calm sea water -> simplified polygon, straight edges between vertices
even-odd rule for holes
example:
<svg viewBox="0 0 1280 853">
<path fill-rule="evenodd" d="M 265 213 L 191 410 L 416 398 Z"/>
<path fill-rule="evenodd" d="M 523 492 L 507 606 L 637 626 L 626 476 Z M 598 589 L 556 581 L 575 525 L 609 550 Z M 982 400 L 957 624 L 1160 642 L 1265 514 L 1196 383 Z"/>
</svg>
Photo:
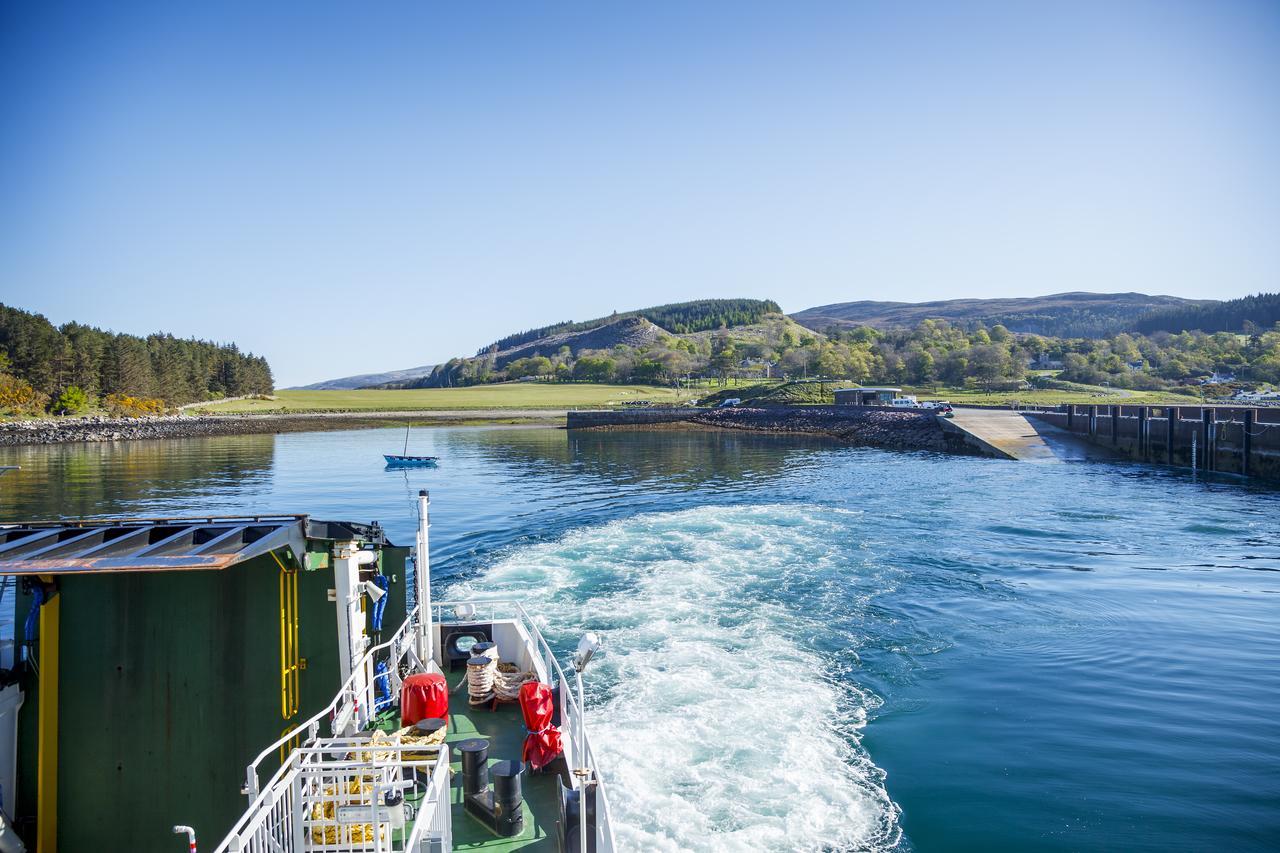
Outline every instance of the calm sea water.
<svg viewBox="0 0 1280 853">
<path fill-rule="evenodd" d="M 442 456 L 439 470 L 383 472 L 378 454 L 399 445 L 395 429 L 2 450 L 0 462 L 25 469 L 0 479 L 0 521 L 40 517 L 293 512 L 385 524 L 396 542 L 411 542 L 415 490 L 431 489 L 433 565 L 439 584 L 461 592 L 517 594 L 549 617 L 552 640 L 567 650 L 585 627 L 603 632 L 609 652 L 590 673 L 588 699 L 625 847 L 638 850 L 910 849 L 923 850 L 1265 850 L 1280 841 L 1280 493 L 1236 482 L 1206 482 L 1172 471 L 1101 465 L 1040 465 L 855 449 L 812 439 L 694 432 L 573 435 L 557 430 L 424 429 L 415 434 L 414 451 Z"/>
</svg>

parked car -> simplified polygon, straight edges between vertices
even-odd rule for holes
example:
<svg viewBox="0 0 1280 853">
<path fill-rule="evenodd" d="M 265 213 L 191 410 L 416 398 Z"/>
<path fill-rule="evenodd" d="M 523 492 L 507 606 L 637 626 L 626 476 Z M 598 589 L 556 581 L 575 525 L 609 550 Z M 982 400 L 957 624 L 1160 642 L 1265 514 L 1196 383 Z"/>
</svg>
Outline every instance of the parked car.
<svg viewBox="0 0 1280 853">
<path fill-rule="evenodd" d="M 727 398 L 720 403 L 716 408 L 731 407 L 740 405 L 743 401 L 739 398 Z"/>
<path fill-rule="evenodd" d="M 947 417 L 953 416 L 953 408 L 948 401 L 926 401 L 920 404 L 921 409 L 922 408 L 934 411 L 936 414 Z"/>
</svg>

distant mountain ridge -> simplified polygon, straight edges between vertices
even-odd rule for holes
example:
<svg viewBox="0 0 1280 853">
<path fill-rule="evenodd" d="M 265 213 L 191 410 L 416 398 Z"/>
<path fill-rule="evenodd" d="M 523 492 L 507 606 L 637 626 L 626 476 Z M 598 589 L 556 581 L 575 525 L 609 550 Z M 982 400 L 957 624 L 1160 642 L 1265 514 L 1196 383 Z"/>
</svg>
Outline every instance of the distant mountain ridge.
<svg viewBox="0 0 1280 853">
<path fill-rule="evenodd" d="M 290 390 L 351 390 L 393 383 L 409 382 L 430 374 L 437 365 L 427 365 L 418 367 L 377 373 L 356 375 L 319 382 L 303 386 L 298 386 Z"/>
<path fill-rule="evenodd" d="M 917 303 L 872 301 L 838 303 L 806 309 L 790 315 L 796 322 L 819 332 L 832 326 L 862 325 L 883 328 L 908 328 L 926 319 L 942 319 L 961 325 L 1003 325 L 1012 331 L 1062 337 L 1101 337 L 1131 328 L 1141 318 L 1153 312 L 1209 304 L 1216 300 L 1194 300 L 1178 297 L 1135 293 L 1104 293 L 1069 292 L 1036 297 L 985 299 L 958 299 Z"/>
<path fill-rule="evenodd" d="M 941 319 L 963 329 L 1000 324 L 1014 332 L 1069 338 L 1103 338 L 1122 332 L 1178 331 L 1199 328 L 1208 331 L 1241 325 L 1241 316 L 1265 327 L 1275 322 L 1278 296 L 1268 293 L 1229 302 L 1137 293 L 1068 292 L 1035 297 L 945 300 L 916 303 L 866 300 L 831 304 L 802 310 L 785 318 L 773 300 L 729 299 L 692 301 L 624 312 L 584 322 L 567 321 L 509 335 L 481 349 L 476 356 L 454 358 L 443 364 L 341 378 L 304 386 L 307 390 L 345 390 L 359 388 L 415 388 L 470 383 L 481 373 L 500 371 L 513 362 L 540 356 L 553 359 L 566 348 L 574 359 L 582 351 L 602 352 L 616 347 L 643 348 L 660 340 L 683 339 L 683 346 L 720 328 L 734 329 L 772 320 L 795 323 L 820 333 L 832 327 L 872 326 L 882 329 L 910 329 L 926 319 Z"/>
</svg>

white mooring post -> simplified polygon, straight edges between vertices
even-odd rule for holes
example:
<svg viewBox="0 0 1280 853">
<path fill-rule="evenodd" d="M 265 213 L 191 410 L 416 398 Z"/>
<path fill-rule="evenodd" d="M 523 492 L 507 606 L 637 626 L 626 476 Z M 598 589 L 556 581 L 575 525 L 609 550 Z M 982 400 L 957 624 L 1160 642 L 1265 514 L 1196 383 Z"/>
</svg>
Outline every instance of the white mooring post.
<svg viewBox="0 0 1280 853">
<path fill-rule="evenodd" d="M 419 607 L 419 625 L 417 651 L 420 660 L 427 666 L 434 657 L 434 648 L 429 549 L 429 493 L 425 490 L 420 490 L 418 498 L 419 504 L 419 523 L 415 553 L 415 573 L 417 600 Z"/>
</svg>

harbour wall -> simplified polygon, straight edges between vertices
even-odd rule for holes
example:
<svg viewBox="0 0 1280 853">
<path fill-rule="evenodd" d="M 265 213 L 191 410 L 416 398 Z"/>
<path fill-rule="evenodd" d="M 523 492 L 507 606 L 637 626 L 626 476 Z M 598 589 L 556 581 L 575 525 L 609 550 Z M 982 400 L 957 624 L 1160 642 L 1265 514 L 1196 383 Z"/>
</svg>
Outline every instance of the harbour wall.
<svg viewBox="0 0 1280 853">
<path fill-rule="evenodd" d="M 220 435 L 247 432 L 266 431 L 253 428 L 258 425 L 241 418 L 212 416 L 161 416 L 141 418 L 119 418 L 93 417 L 59 420 L 24 421 L 0 423 L 0 446 L 11 446 L 167 438 Z"/>
<path fill-rule="evenodd" d="M 690 407 L 684 408 L 671 407 L 667 408 L 579 411 L 567 411 L 566 427 L 570 429 L 632 427 L 671 423 L 686 422 L 701 411 Z"/>
<path fill-rule="evenodd" d="M 1020 409 L 1023 413 L 1068 431 L 1092 443 L 1109 447 L 1135 460 L 1280 480 L 1280 409 L 1248 407 L 1114 405 L 1065 404 L 1057 407 L 1031 407 Z"/>
<path fill-rule="evenodd" d="M 945 431 L 935 415 L 926 411 L 894 410 L 880 407 L 842 406 L 802 406 L 740 407 L 709 409 L 683 408 L 594 411 L 575 411 L 567 413 L 567 428 L 572 429 L 631 429 L 670 425 L 679 425 L 697 428 L 720 428 L 780 433 L 821 435 L 860 445 L 903 450 L 925 450 L 973 455 L 978 452 L 958 435 Z"/>
<path fill-rule="evenodd" d="M 250 434 L 272 434 L 292 432 L 395 426 L 403 427 L 407 421 L 417 425 L 448 425 L 478 423 L 536 423 L 550 426 L 566 413 L 562 410 L 434 410 L 387 412 L 339 412 L 161 416 L 138 418 L 91 417 L 0 422 L 0 447 L 32 445 L 165 439 Z"/>
</svg>

